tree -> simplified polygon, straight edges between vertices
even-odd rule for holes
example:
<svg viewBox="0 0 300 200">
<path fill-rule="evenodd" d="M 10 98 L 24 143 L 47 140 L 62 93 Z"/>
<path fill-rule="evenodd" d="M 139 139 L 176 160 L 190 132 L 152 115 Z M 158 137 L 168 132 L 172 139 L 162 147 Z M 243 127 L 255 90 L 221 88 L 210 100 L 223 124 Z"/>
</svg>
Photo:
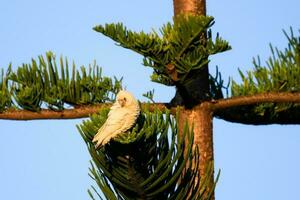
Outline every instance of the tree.
<svg viewBox="0 0 300 200">
<path fill-rule="evenodd" d="M 234 118 L 236 115 L 231 116 L 233 112 L 230 110 L 224 110 L 227 112 L 220 112 L 219 110 L 223 111 L 223 109 L 228 108 L 233 105 L 230 104 L 236 104 L 233 106 L 240 105 L 246 105 L 251 104 L 254 102 L 258 103 L 257 102 L 259 101 L 264 102 L 275 101 L 284 102 L 287 100 L 290 102 L 294 101 L 294 103 L 299 101 L 298 99 L 297 92 L 296 94 L 294 90 L 293 93 L 286 96 L 285 92 L 282 96 L 277 97 L 271 94 L 269 96 L 267 95 L 253 95 L 253 97 L 248 99 L 243 98 L 239 99 L 239 98 L 227 100 L 222 101 L 222 100 L 216 101 L 218 100 L 209 101 L 202 103 L 200 107 L 205 106 L 204 110 L 206 116 L 210 116 L 210 112 L 217 110 L 219 112 L 216 112 L 217 116 L 233 121 L 235 120 Z M 40 108 L 39 103 L 40 105 L 40 101 L 34 99 L 29 103 L 25 102 L 27 101 L 22 101 L 28 92 L 29 94 L 34 93 L 30 90 L 31 91 L 25 89 L 23 94 L 21 89 L 20 92 L 21 90 L 20 94 L 17 86 L 15 92 L 16 97 L 16 101 L 24 108 L 31 110 L 37 110 Z M 45 100 L 49 104 L 49 108 L 54 109 L 62 109 L 62 107 L 60 107 L 62 103 L 61 99 L 60 98 L 58 102 L 56 97 L 55 99 L 54 97 L 54 101 L 52 101 L 51 95 L 56 95 L 56 91 L 52 91 L 48 88 L 44 90 L 49 92 L 49 94 L 43 94 L 42 96 L 46 97 L 49 99 Z M 240 90 L 244 91 L 250 91 L 254 90 L 254 94 L 256 89 L 254 86 L 254 89 L 250 90 L 245 90 L 245 87 L 240 86 L 236 84 L 233 84 L 233 95 L 235 93 L 234 92 L 241 93 Z M 266 105 L 263 105 L 262 108 L 251 108 L 247 108 L 247 111 L 250 110 L 254 109 L 254 113 L 251 114 L 257 115 L 257 109 L 258 109 L 260 115 L 258 116 L 261 116 L 261 112 L 265 112 L 264 108 L 265 110 Z M 12 76 L 12 80 L 16 82 L 20 82 L 22 81 L 16 79 L 18 79 L 18 77 L 22 77 L 22 72 L 20 69 L 20 73 L 15 76 Z M 79 99 L 76 100 L 76 102 L 81 101 L 85 101 L 84 91 L 83 94 L 79 96 Z M 274 116 L 276 117 L 271 119 L 276 121 L 270 121 L 270 119 L 264 119 L 268 122 L 278 122 L 275 120 L 279 120 L 282 118 Z M 32 90 L 37 90 L 37 91 L 34 96 L 35 97 L 39 97 L 40 93 L 38 92 L 40 88 L 35 88 Z M 51 61 L 52 57 L 50 52 L 47 56 L 47 58 L 51 66 Z M 108 88 L 112 91 L 116 88 L 111 86 L 116 86 L 114 85 L 109 84 Z M 72 96 L 73 92 L 70 92 L 70 99 L 76 99 L 76 95 Z M 101 100 L 105 99 L 110 99 L 106 96 L 102 96 L 97 99 Z M 285 82 L 280 84 L 279 83 L 279 88 L 283 87 L 287 84 Z M 69 100 L 63 100 L 63 101 L 71 104 L 75 104 Z M 39 115 L 44 112 L 42 112 L 33 114 L 34 113 L 30 112 L 30 115 L 34 115 L 37 114 Z M 63 111 L 59 113 L 59 117 L 61 117 L 61 113 L 68 113 L 68 111 Z M 266 123 L 261 118 L 257 123 L 261 123 L 259 122 Z M 250 82 L 251 82 L 251 78 L 249 82 L 246 76 L 245 80 L 245 83 Z M 286 122 L 284 121 L 283 123 L 289 123 L 294 121 L 289 120 Z M 55 74 L 57 73 L 53 73 L 53 79 L 55 83 Z M 82 82 L 88 82 L 88 83 L 92 80 L 85 81 L 84 77 Z M 21 117 L 20 112 L 18 112 L 16 116 Z M 262 75 L 258 72 L 254 72 L 259 76 L 261 76 Z M 97 88 L 97 85 L 93 86 L 92 84 L 91 88 Z M 210 161 L 212 158 L 212 154 L 210 154 L 209 159 Z M 208 121 L 212 120 L 208 117 L 205 117 Z M 203 150 L 202 153 L 202 154 L 200 150 L 200 156 L 204 155 Z M 7 94 L 6 90 L 4 90 L 4 98 L 6 93 Z M 3 107 L 6 108 L 9 103 L 8 103 Z M 249 119 L 255 119 L 257 118 L 249 117 Z M 74 88 L 76 88 L 76 84 L 74 82 Z M 191 111 L 187 111 L 189 116 Z M 10 114 L 9 112 L 5 112 L 4 114 Z M 98 84 L 98 79 L 95 79 L 95 83 L 97 81 Z M 93 110 L 90 112 L 94 112 L 93 109 L 95 108 L 90 108 Z M 106 30 L 101 30 L 99 31 L 103 32 Z M 256 68 L 260 68 L 259 64 Z M 244 112 L 244 110 L 241 111 L 237 110 L 240 112 Z M 212 145 L 208 147 L 211 149 Z M 248 122 L 251 123 L 255 123 L 257 122 Z M 118 31 L 119 34 L 122 31 Z M 29 85 L 32 84 L 29 81 Z M 238 113 L 236 110 L 234 113 Z M 10 115 L 4 115 L 6 117 Z M 152 67 L 155 68 L 154 64 Z M 35 71 L 33 74 L 36 75 Z M 116 82 L 117 84 L 116 85 L 118 85 L 118 81 Z M 288 108 L 282 108 L 285 109 L 290 109 Z M 225 44 L 225 49 L 227 48 Z M 170 76 L 172 79 L 172 74 Z M 102 84 L 106 83 L 104 81 Z M 6 88 L 4 83 L 4 88 Z M 221 86 L 217 84 L 216 86 Z M 275 105 L 271 105 L 271 107 L 274 106 Z M 269 104 L 267 107 L 270 107 Z M 33 65 L 34 67 L 34 63 L 33 61 Z M 263 73 L 267 73 L 269 72 L 265 72 Z M 281 85 L 281 84 L 285 84 L 285 85 Z M 94 98 L 96 99 L 98 98 L 96 97 Z M 247 119 L 245 119 L 246 121 L 247 123 Z M 269 108 L 266 110 L 271 109 Z M 109 35 L 112 36 L 112 34 Z M 5 83 L 5 81 L 2 82 Z M 198 111 L 195 112 L 198 113 Z M 297 117 L 294 118 L 297 119 Z M 50 73 L 51 75 L 51 70 Z M 292 99 L 294 98 L 295 100 Z"/>
</svg>

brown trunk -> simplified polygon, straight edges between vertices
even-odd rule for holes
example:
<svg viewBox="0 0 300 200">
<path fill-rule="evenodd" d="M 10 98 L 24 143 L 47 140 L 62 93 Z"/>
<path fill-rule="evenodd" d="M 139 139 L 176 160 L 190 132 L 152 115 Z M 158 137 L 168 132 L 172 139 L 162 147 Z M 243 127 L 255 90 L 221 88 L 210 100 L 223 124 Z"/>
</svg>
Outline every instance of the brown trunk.
<svg viewBox="0 0 300 200">
<path fill-rule="evenodd" d="M 213 145 L 212 122 L 213 116 L 212 111 L 210 105 L 212 104 L 204 102 L 208 98 L 204 95 L 208 94 L 209 88 L 209 79 L 208 66 L 203 67 L 195 80 L 199 79 L 200 83 L 197 81 L 193 81 L 197 84 L 197 89 L 202 96 L 195 99 L 199 104 L 195 106 L 186 105 L 189 99 L 184 99 L 183 91 L 190 91 L 184 88 L 183 89 L 177 88 L 177 92 L 175 97 L 171 100 L 175 103 L 176 97 L 181 97 L 181 101 L 176 100 L 182 103 L 186 108 L 188 107 L 191 109 L 185 109 L 180 112 L 179 126 L 181 133 L 186 121 L 190 125 L 188 126 L 193 127 L 194 137 L 194 145 L 198 148 L 199 152 L 199 168 L 198 168 L 200 176 L 203 178 L 205 175 L 205 170 L 208 166 L 213 160 Z M 206 15 L 206 0 L 173 0 L 174 8 L 174 16 L 182 14 Z M 209 178 L 210 182 L 209 187 L 212 188 L 213 186 L 214 177 L 213 174 Z"/>
<path fill-rule="evenodd" d="M 170 103 L 172 107 L 180 106 L 184 106 L 188 108 L 191 108 L 199 103 L 209 99 L 209 76 L 208 65 L 202 67 L 198 70 L 186 77 L 190 81 L 182 83 L 176 83 L 176 93 L 174 97 Z M 173 0 L 174 8 L 174 16 L 177 16 L 181 14 L 204 15 L 206 15 L 206 0 Z M 203 37 L 207 37 L 204 34 Z M 206 44 L 201 44 L 204 45 Z"/>
<path fill-rule="evenodd" d="M 211 108 L 211 104 L 205 102 L 191 109 L 187 109 L 180 112 L 179 125 L 180 132 L 182 133 L 186 122 L 188 122 L 190 128 L 194 127 L 193 128 L 194 136 L 194 144 L 195 148 L 198 148 L 199 152 L 199 168 L 196 170 L 199 170 L 200 177 L 204 178 L 206 174 L 206 168 L 212 163 L 214 159 L 213 148 L 213 127 L 212 123 L 213 117 L 213 113 Z M 214 178 L 213 173 L 209 179 L 210 181 L 209 188 L 213 188 Z"/>
<path fill-rule="evenodd" d="M 194 123 L 194 129 L 195 133 L 194 138 L 194 145 L 198 146 L 200 157 L 199 159 L 200 165 L 199 164 L 200 175 L 203 179 L 204 178 L 207 172 L 207 167 L 211 164 L 213 165 L 214 158 L 213 139 L 213 114 L 209 103 L 204 103 L 194 110 L 194 115 L 190 116 L 196 123 Z M 214 175 L 213 172 L 209 178 L 209 189 L 213 189 L 212 188 L 214 184 Z"/>
<path fill-rule="evenodd" d="M 206 0 L 173 0 L 174 10 L 174 16 L 179 15 L 177 14 L 182 14 L 189 13 L 197 15 L 206 15 Z"/>
</svg>

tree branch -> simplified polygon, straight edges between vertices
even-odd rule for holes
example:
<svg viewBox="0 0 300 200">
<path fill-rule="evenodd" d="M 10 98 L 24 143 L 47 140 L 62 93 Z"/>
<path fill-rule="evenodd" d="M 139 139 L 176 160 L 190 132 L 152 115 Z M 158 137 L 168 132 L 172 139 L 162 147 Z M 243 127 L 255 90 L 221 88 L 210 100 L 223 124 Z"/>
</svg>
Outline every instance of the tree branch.
<svg viewBox="0 0 300 200">
<path fill-rule="evenodd" d="M 256 125 L 279 124 L 300 124 L 300 93 L 269 93 L 259 94 L 248 96 L 243 96 L 209 102 L 204 102 L 210 105 L 215 117 L 231 122 L 238 123 Z"/>
<path fill-rule="evenodd" d="M 100 110 L 102 109 L 109 108 L 113 104 L 106 103 L 102 103 L 104 104 L 90 105 L 80 106 L 70 109 L 66 109 L 61 111 L 57 111 L 46 109 L 42 109 L 41 111 L 37 112 L 36 112 L 25 110 L 10 109 L 2 113 L 0 113 L 0 119 L 11 120 L 29 120 L 50 119 L 72 119 L 89 117 L 89 115 L 96 113 Z M 155 109 L 159 109 L 159 110 L 163 111 L 167 108 L 167 104 L 163 103 L 158 103 L 152 104 L 148 103 L 144 103 L 141 105 L 143 110 L 147 110 L 152 111 Z"/>
<path fill-rule="evenodd" d="M 56 111 L 47 109 L 43 109 L 38 112 L 34 112 L 26 110 L 10 109 L 0 114 L 0 119 L 13 120 L 27 120 L 50 119 L 69 119 L 84 118 L 88 116 L 97 112 L 102 109 L 108 108 L 112 105 L 108 103 L 102 103 L 104 104 L 91 105 L 79 106 L 71 109 L 67 109 L 60 111 Z M 230 108 L 241 106 L 251 105 L 255 104 L 271 102 L 276 103 L 300 103 L 300 92 L 296 93 L 285 93 L 287 92 L 276 93 L 267 93 L 259 94 L 248 96 L 244 96 L 236 97 L 225 99 L 215 100 L 208 102 L 202 102 L 210 104 L 210 109 L 215 112 Z M 152 111 L 156 109 L 163 111 L 168 107 L 168 103 L 142 103 L 141 106 L 143 110 L 147 110 Z M 173 114 L 176 112 L 176 108 L 171 108 Z"/>
<path fill-rule="evenodd" d="M 239 106 L 243 106 L 255 104 L 272 102 L 273 103 L 300 103 L 300 92 L 295 93 L 281 92 L 269 92 L 271 93 L 254 94 L 256 95 L 246 96 L 233 97 L 231 98 L 212 101 L 212 109 L 213 111 L 217 111 L 230 108 Z"/>
</svg>

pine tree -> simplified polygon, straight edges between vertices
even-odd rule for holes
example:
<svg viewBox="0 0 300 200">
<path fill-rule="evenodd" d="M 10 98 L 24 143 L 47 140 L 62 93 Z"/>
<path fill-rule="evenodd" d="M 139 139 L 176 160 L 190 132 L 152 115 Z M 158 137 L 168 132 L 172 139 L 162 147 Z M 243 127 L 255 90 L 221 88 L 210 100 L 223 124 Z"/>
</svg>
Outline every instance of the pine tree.
<svg viewBox="0 0 300 200">
<path fill-rule="evenodd" d="M 57 61 L 55 55 L 51 52 L 32 60 L 30 64 L 23 64 L 14 72 L 9 65 L 7 72 L 2 71 L 0 82 L 0 118 L 21 120 L 42 119 L 67 119 L 85 117 L 91 117 L 77 127 L 85 142 L 92 157 L 90 175 L 99 188 L 91 187 L 89 194 L 92 199 L 101 198 L 100 189 L 107 199 L 214 199 L 214 186 L 212 119 L 216 117 L 229 121 L 247 124 L 299 124 L 300 83 L 298 78 L 300 74 L 300 36 L 295 36 L 292 29 L 290 33 L 284 32 L 288 41 L 288 46 L 283 52 L 271 46 L 271 56 L 264 67 L 258 59 L 254 61 L 254 69 L 245 73 L 239 71 L 243 83 L 231 82 L 231 96 L 224 97 L 224 89 L 229 89 L 224 85 L 220 72 L 213 76 L 208 73 L 209 56 L 229 50 L 231 46 L 218 35 L 214 38 L 211 29 L 215 19 L 206 15 L 205 1 L 174 0 L 174 21 L 166 24 L 159 30 L 148 33 L 130 31 L 122 23 L 101 25 L 97 26 L 93 29 L 115 41 L 121 46 L 143 55 L 143 65 L 153 68 L 152 81 L 176 87 L 176 95 L 170 102 L 161 104 L 153 103 L 141 103 L 143 111 L 136 125 L 126 134 L 117 138 L 102 149 L 96 150 L 91 140 L 98 129 L 106 120 L 109 107 L 114 100 L 116 94 L 122 87 L 122 79 L 103 77 L 101 70 L 96 64 L 76 70 L 75 63 L 70 70 L 68 59 L 61 58 Z M 152 100 L 154 92 L 148 92 L 145 96 Z"/>
</svg>

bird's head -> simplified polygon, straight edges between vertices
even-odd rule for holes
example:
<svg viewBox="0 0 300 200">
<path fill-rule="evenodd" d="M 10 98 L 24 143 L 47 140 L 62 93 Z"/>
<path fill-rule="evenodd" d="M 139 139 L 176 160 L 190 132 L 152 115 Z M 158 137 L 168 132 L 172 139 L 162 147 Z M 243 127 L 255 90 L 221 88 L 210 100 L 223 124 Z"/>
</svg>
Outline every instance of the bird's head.
<svg viewBox="0 0 300 200">
<path fill-rule="evenodd" d="M 133 95 L 129 92 L 124 90 L 122 90 L 117 94 L 116 99 L 116 103 L 120 105 L 121 107 L 128 106 L 135 104 L 137 104 L 137 102 Z"/>
</svg>

